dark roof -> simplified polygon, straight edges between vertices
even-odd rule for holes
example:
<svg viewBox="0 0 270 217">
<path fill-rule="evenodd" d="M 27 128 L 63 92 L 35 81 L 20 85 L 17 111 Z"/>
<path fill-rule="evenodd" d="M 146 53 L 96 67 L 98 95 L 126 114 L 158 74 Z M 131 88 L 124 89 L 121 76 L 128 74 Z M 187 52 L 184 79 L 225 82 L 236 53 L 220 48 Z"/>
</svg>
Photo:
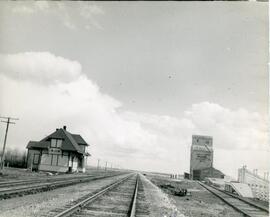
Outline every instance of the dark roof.
<svg viewBox="0 0 270 217">
<path fill-rule="evenodd" d="M 83 138 L 78 134 L 71 134 L 72 136 L 79 145 L 84 145 L 89 146 Z"/>
<path fill-rule="evenodd" d="M 30 141 L 27 146 L 28 150 L 30 148 L 43 148 L 41 149 L 47 148 L 50 146 L 50 142 L 49 142 L 52 138 L 55 139 L 61 139 L 63 140 L 61 148 L 62 150 L 71 151 L 77 152 L 82 154 L 84 153 L 80 146 L 79 145 L 88 145 L 85 141 L 80 135 L 76 134 L 72 134 L 69 132 L 61 128 L 60 129 L 56 129 L 53 133 L 49 135 L 40 141 L 38 142 L 34 141 Z"/>
<path fill-rule="evenodd" d="M 39 148 L 43 149 L 48 147 L 50 144 L 50 142 L 48 141 L 41 141 L 43 142 L 39 141 L 41 142 L 35 141 L 30 141 L 27 146 L 28 150 L 30 148 Z"/>
</svg>

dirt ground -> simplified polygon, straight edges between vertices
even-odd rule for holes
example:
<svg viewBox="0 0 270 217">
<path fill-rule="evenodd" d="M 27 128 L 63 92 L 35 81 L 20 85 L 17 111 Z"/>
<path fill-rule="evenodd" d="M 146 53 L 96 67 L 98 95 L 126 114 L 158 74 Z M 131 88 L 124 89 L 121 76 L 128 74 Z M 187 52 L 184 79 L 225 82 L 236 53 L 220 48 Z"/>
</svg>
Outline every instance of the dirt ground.
<svg viewBox="0 0 270 217">
<path fill-rule="evenodd" d="M 81 173 L 76 173 L 68 174 L 58 173 L 60 174 L 55 173 L 41 172 L 43 171 L 37 172 L 32 172 L 27 169 L 13 168 L 5 168 L 4 171 L 3 175 L 0 175 L 0 183 L 1 181 L 5 181 L 20 180 L 18 179 L 24 180 L 28 179 L 45 178 L 56 177 L 74 176 L 93 175 L 99 175 L 107 173 L 107 174 L 112 172 L 114 171 L 107 170 L 109 171 L 101 170 L 103 169 L 98 170 L 95 168 L 87 168 L 86 172 L 85 174 Z"/>
<path fill-rule="evenodd" d="M 183 214 L 188 217 L 242 217 L 243 215 L 239 213 L 206 190 L 197 183 L 193 181 L 187 180 L 176 180 L 164 178 L 153 176 L 147 176 L 147 178 L 166 193 L 179 212 Z M 186 196 L 175 196 L 173 189 L 179 189 L 184 187 L 188 192 Z"/>
<path fill-rule="evenodd" d="M 31 172 L 27 169 L 13 168 L 5 168 L 3 172 L 3 175 L 0 175 L 0 181 L 5 181 L 19 179 L 29 179 L 39 177 L 46 177 L 47 175 L 48 174 L 41 172 L 43 173 Z"/>
</svg>

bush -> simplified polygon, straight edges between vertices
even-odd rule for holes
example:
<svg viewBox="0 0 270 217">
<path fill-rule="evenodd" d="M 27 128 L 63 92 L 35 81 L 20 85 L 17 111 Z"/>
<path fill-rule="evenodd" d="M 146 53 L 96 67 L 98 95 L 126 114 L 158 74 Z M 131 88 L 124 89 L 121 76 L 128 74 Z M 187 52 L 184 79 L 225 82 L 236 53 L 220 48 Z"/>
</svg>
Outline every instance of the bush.
<svg viewBox="0 0 270 217">
<path fill-rule="evenodd" d="M 27 166 L 27 155 L 25 150 L 25 152 L 17 149 L 7 149 L 5 153 L 5 166 L 21 168 L 26 168 Z M 1 154 L 0 153 L 2 159 L 2 152 Z"/>
</svg>

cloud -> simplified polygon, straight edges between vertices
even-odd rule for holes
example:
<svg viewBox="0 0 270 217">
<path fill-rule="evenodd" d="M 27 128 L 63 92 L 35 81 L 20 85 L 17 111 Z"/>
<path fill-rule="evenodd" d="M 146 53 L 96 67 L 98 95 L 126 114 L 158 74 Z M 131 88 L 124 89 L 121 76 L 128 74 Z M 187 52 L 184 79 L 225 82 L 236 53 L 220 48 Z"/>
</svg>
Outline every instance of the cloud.
<svg viewBox="0 0 270 217">
<path fill-rule="evenodd" d="M 16 3 L 15 7 L 11 7 L 10 8 L 8 4 L 6 10 L 11 10 L 12 14 L 39 16 L 43 13 L 49 13 L 49 16 L 54 17 L 58 20 L 67 28 L 71 30 L 75 30 L 79 28 L 84 28 L 87 30 L 94 28 L 100 30 L 104 29 L 102 25 L 98 22 L 97 17 L 99 16 L 103 16 L 105 13 L 104 9 L 100 6 L 87 2 L 58 2 L 38 1 L 35 2 L 24 2 Z"/>
<path fill-rule="evenodd" d="M 23 5 L 21 6 L 15 6 L 12 10 L 13 13 L 22 14 L 31 14 L 35 13 L 35 11 L 32 7 L 28 7 L 28 6 Z"/>
<path fill-rule="evenodd" d="M 227 108 L 215 103 L 205 102 L 197 103 L 190 106 L 185 113 L 177 117 L 134 112 L 123 109 L 122 102 L 107 94 L 101 92 L 99 86 L 85 76 L 78 61 L 74 61 L 46 52 L 28 52 L 1 56 L 1 65 L 0 83 L 1 88 L 0 113 L 4 115 L 13 115 L 20 118 L 15 127 L 11 129 L 9 142 L 14 147 L 24 148 L 29 140 L 39 140 L 56 128 L 66 124 L 71 132 L 80 133 L 91 144 L 90 148 L 92 165 L 97 158 L 120 164 L 128 168 L 171 172 L 176 171 L 188 171 L 191 140 L 192 134 L 200 134 L 214 136 L 214 149 L 217 155 L 214 154 L 215 162 L 219 169 L 232 173 L 243 163 L 260 167 L 267 167 L 266 155 L 260 153 L 269 151 L 266 119 L 259 114 L 240 108 L 235 110 Z M 233 168 L 228 169 L 225 165 L 230 163 L 233 159 L 221 159 L 222 153 L 226 153 L 226 157 L 231 150 L 237 160 Z M 50 85 L 36 85 L 36 82 Z M 245 156 L 241 156 L 241 151 L 245 151 Z"/>
<path fill-rule="evenodd" d="M 91 4 L 86 4 L 88 5 L 82 4 L 81 3 L 80 14 L 81 16 L 87 19 L 91 19 L 93 16 L 97 15 L 101 15 L 105 14 L 104 10 L 99 6 Z"/>
<path fill-rule="evenodd" d="M 55 56 L 55 55 L 48 52 L 23 52 L 25 53 L 7 54 L 6 55 L 2 54 L 0 56 L 0 66 L 1 72 L 7 76 L 15 79 L 28 80 L 37 82 L 42 83 L 49 84 L 57 82 L 70 82 L 78 78 L 81 74 L 81 66 L 79 62 L 70 60 L 59 56 Z"/>
<path fill-rule="evenodd" d="M 16 6 L 15 6 L 11 9 L 12 13 L 19 14 L 24 14 L 29 15 L 43 11 L 45 11 L 49 9 L 50 7 L 47 1 L 38 1 L 30 3 L 28 2 L 24 3 L 20 2 L 16 2 Z"/>
<path fill-rule="evenodd" d="M 83 3 L 85 4 L 81 4 L 79 11 L 79 14 L 88 21 L 86 25 L 85 24 L 85 29 L 89 30 L 91 27 L 92 26 L 100 30 L 104 30 L 103 26 L 97 21 L 96 17 L 100 15 L 104 15 L 105 13 L 105 11 L 99 6 L 92 4 L 88 3 L 88 4 Z"/>
<path fill-rule="evenodd" d="M 71 30 L 75 30 L 77 28 L 75 24 L 71 21 L 69 20 L 71 19 L 65 19 L 63 22 L 64 26 L 70 29 Z"/>
<path fill-rule="evenodd" d="M 42 10 L 46 10 L 50 8 L 49 3 L 46 1 L 36 1 L 34 4 L 36 8 L 39 8 L 37 9 L 44 11 Z"/>
<path fill-rule="evenodd" d="M 227 149 L 250 149 L 265 150 L 269 149 L 268 142 L 268 131 L 267 118 L 262 116 L 258 113 L 254 112 L 250 112 L 246 109 L 240 108 L 236 110 L 232 110 L 225 108 L 220 105 L 214 103 L 206 102 L 195 104 L 192 105 L 191 109 L 185 112 L 185 117 L 190 120 L 194 124 L 196 133 L 209 134 L 214 137 L 214 142 L 215 146 L 220 148 Z"/>
<path fill-rule="evenodd" d="M 62 21 L 65 27 L 69 28 L 70 30 L 74 30 L 78 28 L 84 28 L 88 30 L 93 28 L 97 29 L 102 30 L 104 29 L 101 24 L 97 21 L 97 16 L 104 15 L 105 11 L 101 7 L 88 2 L 80 2 L 71 6 L 71 4 L 67 4 L 63 2 L 58 2 L 57 5 L 57 9 L 53 11 L 57 14 L 61 14 L 60 18 Z M 74 17 L 75 17 L 78 16 L 82 18 L 81 22 L 75 21 Z"/>
</svg>

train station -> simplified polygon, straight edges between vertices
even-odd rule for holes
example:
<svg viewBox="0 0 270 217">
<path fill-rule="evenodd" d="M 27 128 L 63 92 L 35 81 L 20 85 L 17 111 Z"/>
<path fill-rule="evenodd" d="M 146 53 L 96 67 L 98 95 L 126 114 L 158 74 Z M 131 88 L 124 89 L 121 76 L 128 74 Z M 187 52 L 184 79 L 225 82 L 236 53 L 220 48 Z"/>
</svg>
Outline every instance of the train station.
<svg viewBox="0 0 270 217">
<path fill-rule="evenodd" d="M 63 128 L 59 128 L 49 135 L 39 141 L 30 141 L 27 146 L 28 151 L 27 158 L 27 167 L 31 170 L 37 171 L 58 172 L 85 172 L 87 157 L 90 156 L 86 149 L 88 145 L 85 141 L 79 134 L 73 134 L 67 131 L 67 127 L 63 125 Z"/>
</svg>

